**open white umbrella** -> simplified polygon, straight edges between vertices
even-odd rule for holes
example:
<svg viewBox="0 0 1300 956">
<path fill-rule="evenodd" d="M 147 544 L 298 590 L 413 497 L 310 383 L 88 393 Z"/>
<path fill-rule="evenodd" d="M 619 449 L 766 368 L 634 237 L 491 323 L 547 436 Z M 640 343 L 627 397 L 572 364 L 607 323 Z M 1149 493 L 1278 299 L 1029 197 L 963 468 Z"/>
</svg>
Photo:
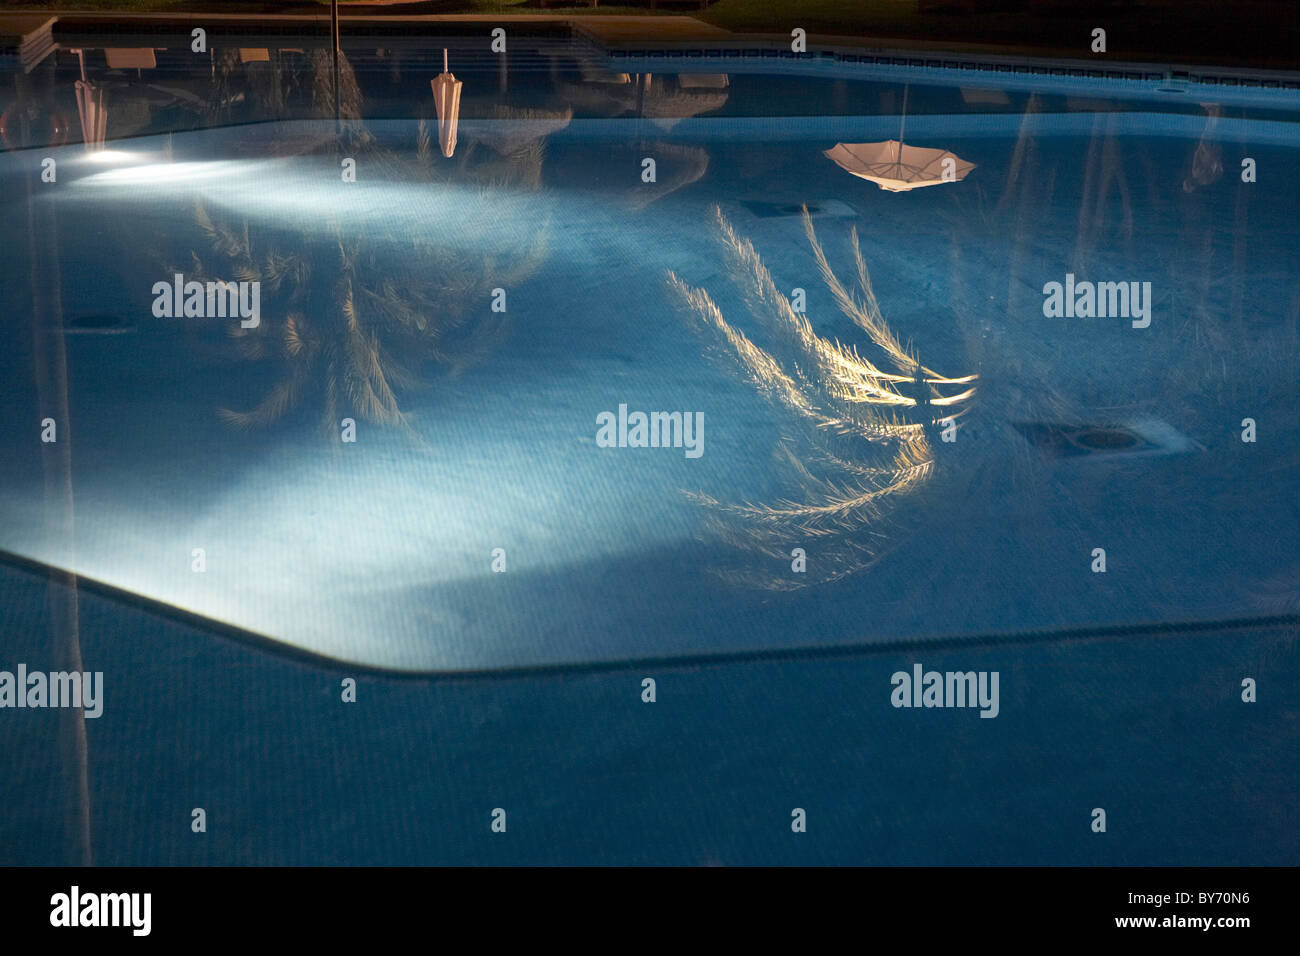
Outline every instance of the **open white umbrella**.
<svg viewBox="0 0 1300 956">
<path fill-rule="evenodd" d="M 541 140 L 567 127 L 572 119 L 572 107 L 567 107 L 562 111 L 511 107 L 496 104 L 488 118 L 467 120 L 466 134 L 469 139 L 483 143 L 501 155 L 510 155 L 519 151 L 529 144 Z"/>
<path fill-rule="evenodd" d="M 444 72 L 431 81 L 438 119 L 438 137 L 443 156 L 449 158 L 453 156 L 457 138 L 457 129 L 462 82 L 457 80 L 448 70 L 447 50 L 444 48 Z"/>
<path fill-rule="evenodd" d="M 880 142 L 848 144 L 840 143 L 823 153 L 848 172 L 876 184 L 886 191 L 897 192 L 962 180 L 976 166 L 945 149 L 909 146 L 902 141 L 905 122 L 907 93 L 905 89 L 899 139 Z"/>
<path fill-rule="evenodd" d="M 884 142 L 853 144 L 838 143 L 833 149 L 825 151 L 826 155 L 851 174 L 875 183 L 882 189 L 893 192 L 908 191 L 917 188 L 962 180 L 975 166 L 944 149 L 911 146 L 894 140 Z"/>
<path fill-rule="evenodd" d="M 684 119 L 719 109 L 728 101 L 728 90 L 724 88 L 705 88 L 701 89 L 683 88 L 673 91 L 661 83 L 652 88 L 647 86 L 641 104 L 641 115 L 665 131 L 669 131 Z"/>
</svg>

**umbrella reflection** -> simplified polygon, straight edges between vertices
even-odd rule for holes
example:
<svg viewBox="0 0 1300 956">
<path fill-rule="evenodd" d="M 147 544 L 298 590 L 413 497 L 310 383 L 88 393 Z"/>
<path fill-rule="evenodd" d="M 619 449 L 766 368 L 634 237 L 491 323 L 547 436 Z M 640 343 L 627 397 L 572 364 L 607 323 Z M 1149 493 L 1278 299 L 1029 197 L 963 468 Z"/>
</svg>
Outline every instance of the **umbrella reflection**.
<svg viewBox="0 0 1300 956">
<path fill-rule="evenodd" d="M 975 166 L 947 150 L 907 145 L 903 141 L 907 104 L 907 90 L 905 86 L 898 140 L 853 144 L 840 143 L 824 154 L 848 172 L 876 184 L 883 190 L 897 192 L 962 180 Z"/>
<path fill-rule="evenodd" d="M 456 144 L 461 92 L 463 84 L 449 71 L 447 50 L 444 48 L 444 72 L 431 82 L 438 119 L 438 139 L 443 156 L 449 158 L 453 156 Z"/>
<path fill-rule="evenodd" d="M 509 156 L 519 153 L 534 143 L 566 128 L 572 120 L 572 109 L 552 110 L 512 107 L 498 104 L 491 109 L 490 116 L 482 120 L 467 120 L 465 130 L 467 137 L 488 147 L 500 155 Z"/>
<path fill-rule="evenodd" d="M 882 142 L 854 144 L 840 143 L 824 154 L 853 175 L 877 184 L 883 190 L 897 192 L 962 180 L 974 168 L 974 164 L 961 159 L 948 150 L 907 145 L 900 141 L 890 140 Z"/>
<path fill-rule="evenodd" d="M 720 109 L 728 101 L 728 91 L 724 89 L 694 89 L 683 87 L 676 90 L 666 90 L 662 84 L 646 87 L 640 114 L 665 131 L 670 130 L 684 119 Z"/>
<path fill-rule="evenodd" d="M 92 152 L 103 148 L 106 131 L 106 113 L 103 90 L 88 81 L 86 73 L 84 51 L 77 51 L 79 61 L 81 77 L 75 84 L 75 92 L 84 144 L 87 150 Z"/>
<path fill-rule="evenodd" d="M 75 82 L 76 97 L 83 136 L 83 141 L 87 149 L 91 151 L 103 148 L 106 130 L 106 112 L 102 90 L 83 79 Z"/>
<path fill-rule="evenodd" d="M 580 111 L 608 117 L 635 115 L 651 120 L 660 129 L 669 130 L 682 120 L 717 110 L 726 104 L 729 94 L 727 78 L 724 74 L 704 75 L 684 74 L 673 79 L 649 74 L 637 74 L 634 82 L 616 82 L 607 75 L 603 82 L 586 82 L 579 84 L 557 82 L 557 90 L 563 99 Z"/>
</svg>

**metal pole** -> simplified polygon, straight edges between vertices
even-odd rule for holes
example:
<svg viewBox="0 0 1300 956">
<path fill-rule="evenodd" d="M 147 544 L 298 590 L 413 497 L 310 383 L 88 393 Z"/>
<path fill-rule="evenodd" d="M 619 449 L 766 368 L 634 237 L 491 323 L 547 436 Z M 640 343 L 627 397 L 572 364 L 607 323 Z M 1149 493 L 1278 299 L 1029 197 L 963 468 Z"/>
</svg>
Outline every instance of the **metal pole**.
<svg viewBox="0 0 1300 956">
<path fill-rule="evenodd" d="M 338 11 L 338 0 L 331 0 L 331 32 L 332 46 L 334 108 L 337 130 L 340 119 L 340 93 L 339 88 L 340 78 L 339 65 L 340 45 Z"/>
<path fill-rule="evenodd" d="M 901 165 L 901 150 L 903 145 L 903 141 L 907 106 L 908 85 L 905 84 L 904 96 L 900 121 L 900 128 L 897 163 Z"/>
</svg>

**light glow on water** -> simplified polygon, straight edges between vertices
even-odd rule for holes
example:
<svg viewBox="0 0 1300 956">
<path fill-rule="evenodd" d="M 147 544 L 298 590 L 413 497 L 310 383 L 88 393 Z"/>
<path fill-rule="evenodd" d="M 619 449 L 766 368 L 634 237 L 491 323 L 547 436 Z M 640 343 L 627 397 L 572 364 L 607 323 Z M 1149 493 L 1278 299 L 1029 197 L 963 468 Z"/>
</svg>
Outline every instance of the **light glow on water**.
<svg viewBox="0 0 1300 956">
<path fill-rule="evenodd" d="M 119 164 L 141 159 L 145 155 L 128 151 L 103 149 L 88 153 L 84 157 L 84 161 L 98 165 Z"/>
<path fill-rule="evenodd" d="M 1147 216 L 1133 193 L 1136 253 L 1122 270 L 1167 291 L 1145 339 L 1121 325 L 1043 323 L 1039 291 L 1072 252 L 1069 229 L 1018 232 L 980 209 L 976 189 L 997 190 L 1023 136 L 1035 143 L 1037 166 L 1070 172 L 1086 116 L 1035 116 L 976 133 L 972 116 L 959 152 L 980 167 L 963 185 L 894 197 L 850 177 L 820 154 L 828 143 L 872 139 L 864 118 L 793 121 L 774 139 L 764 121 L 682 121 L 674 133 L 711 154 L 703 173 L 660 201 L 642 202 L 637 153 L 616 151 L 629 126 L 575 123 L 551 144 L 544 177 L 498 185 L 479 175 L 485 152 L 416 168 L 414 123 L 390 124 L 381 163 L 360 156 L 352 183 L 311 127 L 178 134 L 174 162 L 158 137 L 100 154 L 47 201 L 71 197 L 79 229 L 69 237 L 64 296 L 138 322 L 130 356 L 92 364 L 89 349 L 111 347 L 106 336 L 73 344 L 79 386 L 75 556 L 64 555 L 41 521 L 39 483 L 14 475 L 0 547 L 332 657 L 395 669 L 483 668 L 896 637 L 925 632 L 1044 626 L 1025 594 L 1001 586 L 1000 567 L 1032 567 L 1032 586 L 1082 622 L 1144 620 L 1157 605 L 1159 581 L 1181 580 L 1184 551 L 1212 553 L 1223 523 L 1249 523 L 1261 506 L 1215 491 L 1240 486 L 1233 458 L 1192 455 L 1221 383 L 1266 382 L 1277 347 L 1233 354 L 1209 368 L 1174 305 L 1194 298 L 1209 318 L 1228 313 L 1227 289 L 1176 289 L 1191 266 L 1184 239 L 1174 219 Z M 724 522 L 727 507 L 805 516 L 809 478 L 825 478 L 824 458 L 789 457 L 796 428 L 733 369 L 721 368 L 668 295 L 667 273 L 709 293 L 736 333 L 765 337 L 716 244 L 709 212 L 716 203 L 770 266 L 775 289 L 814 288 L 820 270 L 797 218 L 756 212 L 803 203 L 848 212 L 818 222 L 829 271 L 851 277 L 858 257 L 847 219 L 859 219 L 862 266 L 879 286 L 881 311 L 902 342 L 916 341 L 954 395 L 929 397 L 938 412 L 967 399 L 979 368 L 979 410 L 953 447 L 934 442 L 941 475 L 899 508 L 896 527 L 865 509 L 839 564 L 821 524 L 770 536 L 766 522 Z M 367 329 L 379 328 L 367 305 L 411 298 L 431 321 L 454 310 L 488 318 L 491 289 L 509 287 L 505 332 L 474 365 L 430 371 L 426 388 L 400 395 L 409 437 L 363 422 L 357 447 L 331 448 L 309 424 L 324 411 L 317 394 L 252 438 L 218 423 L 217 408 L 245 411 L 293 375 L 246 363 L 220 381 L 177 337 L 191 328 L 144 314 L 152 284 L 172 273 L 104 253 L 89 241 L 102 224 L 168 223 L 177 233 L 170 261 L 183 269 L 193 256 L 226 270 L 195 210 L 264 255 L 300 252 L 317 268 L 264 298 L 265 330 L 283 329 L 286 307 L 302 307 L 308 332 L 338 344 L 346 296 L 330 284 L 346 272 Z M 1090 519 L 1108 530 L 1107 547 L 1144 571 L 1140 581 L 1103 605 L 1076 587 L 1074 504 L 1109 469 L 1122 468 L 1167 493 L 1134 513 L 1123 495 L 1094 502 Z M 595 446 L 596 414 L 622 405 L 703 413 L 710 445 L 701 459 Z M 1014 423 L 1112 425 L 1149 411 L 1189 438 L 1185 448 L 1132 429 L 1161 452 L 1054 455 L 1029 448 Z M 1116 145 L 1177 168 L 1210 142 L 1204 117 L 1179 117 L 1153 132 L 1127 114 Z M 765 577 L 789 575 L 793 548 L 806 549 L 817 586 L 775 601 L 713 573 L 743 559 Z M 810 295 L 808 342 L 843 341 L 850 371 L 872 337 L 835 320 L 834 287 Z M 1207 616 L 1229 606 L 1276 558 L 1259 551 L 1242 560 L 1237 575 L 1175 600 Z M 1030 196 L 1044 222 L 1076 223 L 1078 198 L 1066 189 Z M 1276 300 L 1261 282 L 1240 297 L 1245 314 L 1273 315 Z M 1117 253 L 1098 248 L 1090 272 L 1103 279 L 1122 266 Z M 1018 286 L 993 282 L 1014 249 L 1024 262 Z M 1217 517 L 1188 522 L 1183 501 L 1208 496 Z M 536 267 L 503 279 L 543 232 Z M 933 142 L 947 147 L 964 138 L 932 116 Z M 882 558 L 868 568 L 854 556 L 880 541 Z M 122 271 L 122 289 L 100 282 L 104 264 Z M 914 374 L 883 369 L 871 377 L 910 384 Z M 341 270 L 333 234 L 356 247 Z M 855 503 L 836 486 L 818 508 Z M 924 592 L 929 579 L 964 582 L 949 592 Z M 325 387 L 319 363 L 302 373 L 311 388 Z M 1173 527 L 1189 545 L 1173 554 L 1164 544 Z M 507 550 L 508 573 L 490 569 L 495 548 Z M 190 569 L 194 547 L 207 549 L 205 573 Z M 629 155 L 626 181 L 605 167 Z M 1222 213 L 1224 200 L 1206 190 L 1207 211 Z M 1068 421 L 1054 409 L 1089 405 Z M 914 405 L 907 387 L 890 408 Z M 778 360 L 786 340 L 766 334 Z M 432 275 L 430 294 L 412 295 Z"/>
<path fill-rule="evenodd" d="M 91 191 L 98 202 L 124 206 L 157 201 L 189 204 L 196 199 L 253 223 L 259 222 L 316 232 L 331 228 L 331 223 L 346 223 L 349 230 L 386 228 L 399 232 L 433 233 L 447 247 L 471 251 L 501 240 L 503 236 L 533 235 L 566 199 L 554 193 L 531 193 L 520 189 L 494 188 L 489 194 L 475 184 L 367 179 L 371 171 L 363 165 L 356 182 L 343 182 L 334 161 L 313 157 L 253 160 L 245 159 L 142 163 L 103 170 L 81 178 L 53 198 L 82 202 Z"/>
<path fill-rule="evenodd" d="M 125 166 L 93 174 L 78 181 L 77 186 L 92 188 L 177 184 L 188 185 L 240 178 L 258 174 L 267 161 L 250 161 L 218 160 L 220 161 L 164 163 L 149 162 L 138 165 Z M 94 160 L 98 162 L 124 162 L 137 157 L 132 154 L 118 153 L 106 160 Z M 138 198 L 138 194 L 133 193 L 132 198 Z"/>
</svg>

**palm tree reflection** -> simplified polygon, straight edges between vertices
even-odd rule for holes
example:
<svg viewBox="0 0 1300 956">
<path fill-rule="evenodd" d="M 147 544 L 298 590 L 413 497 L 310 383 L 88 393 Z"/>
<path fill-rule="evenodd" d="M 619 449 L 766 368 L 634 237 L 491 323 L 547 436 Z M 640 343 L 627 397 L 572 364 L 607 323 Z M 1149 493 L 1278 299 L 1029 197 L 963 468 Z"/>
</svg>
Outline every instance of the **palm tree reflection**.
<svg viewBox="0 0 1300 956">
<path fill-rule="evenodd" d="M 535 272 L 547 247 L 542 234 L 516 239 L 502 236 L 495 251 L 471 260 L 422 233 L 404 237 L 348 234 L 334 221 L 323 230 L 301 231 L 289 250 L 255 240 L 245 220 L 238 228 L 214 218 L 200 202 L 194 215 L 225 275 L 214 275 L 196 253 L 189 274 L 201 283 L 223 278 L 261 282 L 263 302 L 261 325 L 253 330 L 234 325 L 230 329 L 245 359 L 278 361 L 282 369 L 279 379 L 258 404 L 245 411 L 220 409 L 220 416 L 241 428 L 271 424 L 312 395 L 320 405 L 322 428 L 335 434 L 340 415 L 353 414 L 368 421 L 398 425 L 408 422 L 397 395 L 421 385 L 421 368 L 431 361 L 456 372 L 484 356 L 505 335 L 505 313 L 490 313 L 485 306 L 492 287 L 511 287 Z M 391 252 L 405 238 L 405 255 Z"/>
<path fill-rule="evenodd" d="M 975 392 L 976 376 L 947 377 L 926 366 L 901 343 L 883 318 L 854 229 L 851 238 L 858 289 L 848 289 L 831 268 L 805 207 L 803 225 L 822 278 L 839 308 L 870 340 L 870 352 L 823 338 L 778 288 L 750 241 L 739 235 L 718 208 L 715 213 L 729 270 L 739 285 L 747 305 L 772 341 L 771 351 L 753 342 L 741 329 L 727 321 L 707 290 L 691 287 L 670 271 L 668 283 L 698 330 L 712 341 L 753 387 L 801 424 L 782 450 L 787 469 L 803 488 L 800 497 L 765 503 L 725 503 L 703 494 L 692 495 L 712 512 L 709 524 L 715 534 L 738 548 L 770 560 L 768 567 L 788 568 L 791 549 L 816 541 L 818 571 L 794 575 L 749 569 L 724 573 L 737 580 L 773 589 L 793 589 L 804 584 L 838 579 L 869 566 L 879 556 L 879 533 L 872 527 L 894 502 L 930 479 L 937 464 L 926 427 L 960 416 Z"/>
<path fill-rule="evenodd" d="M 411 151 L 383 148 L 358 120 L 345 124 L 341 138 L 285 141 L 285 153 L 325 149 L 357 158 L 358 165 L 397 188 L 415 183 L 458 186 L 464 194 L 457 211 L 456 238 L 466 240 L 467 224 L 477 224 L 472 256 L 443 238 L 437 230 L 368 225 L 365 232 L 345 229 L 338 220 L 300 229 L 287 241 L 253 233 L 246 220 L 236 223 L 219 220 L 199 201 L 193 214 L 211 254 L 193 253 L 186 276 L 201 282 L 229 279 L 261 282 L 262 314 L 259 328 L 230 327 L 243 358 L 279 363 L 278 380 L 258 403 L 246 410 L 219 409 L 220 417 L 241 428 L 268 425 L 309 400 L 320 407 L 322 428 L 335 436 L 341 415 L 387 424 L 408 424 L 398 396 L 422 385 L 422 368 L 433 362 L 454 374 L 485 356 L 507 333 L 507 314 L 487 309 L 492 288 L 516 286 L 534 273 L 547 253 L 547 223 L 539 220 L 528 231 L 495 228 L 494 188 L 539 189 L 542 133 L 530 128 L 524 147 L 490 161 L 472 162 L 463 150 L 450 164 L 433 160 L 429 125 L 421 121 Z M 357 112 L 350 96 L 344 95 L 344 117 Z"/>
</svg>

